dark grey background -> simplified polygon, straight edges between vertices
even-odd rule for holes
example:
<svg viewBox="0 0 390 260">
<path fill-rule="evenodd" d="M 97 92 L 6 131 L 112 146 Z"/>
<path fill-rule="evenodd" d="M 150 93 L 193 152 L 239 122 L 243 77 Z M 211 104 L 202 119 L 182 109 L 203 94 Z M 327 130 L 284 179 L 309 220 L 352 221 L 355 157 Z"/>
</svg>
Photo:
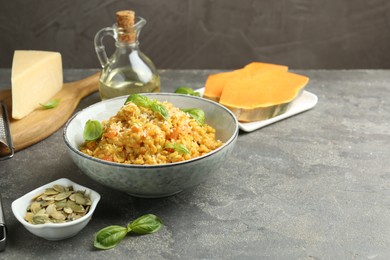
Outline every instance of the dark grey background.
<svg viewBox="0 0 390 260">
<path fill-rule="evenodd" d="M 0 68 L 11 68 L 13 51 L 17 49 L 52 50 L 62 52 L 64 68 L 96 68 L 101 67 L 94 52 L 93 37 L 99 29 L 112 25 L 115 21 L 115 12 L 122 9 L 134 9 L 139 16 L 144 17 L 148 22 L 140 36 L 141 50 L 151 58 L 159 69 L 173 68 L 182 69 L 233 69 L 255 60 L 284 64 L 294 69 L 325 69 L 390 68 L 390 0 L 329 0 L 325 1 L 313 0 L 161 0 L 128 1 L 120 0 L 22 0 L 0 0 Z M 113 42 L 108 40 L 107 44 L 112 46 Z"/>
</svg>

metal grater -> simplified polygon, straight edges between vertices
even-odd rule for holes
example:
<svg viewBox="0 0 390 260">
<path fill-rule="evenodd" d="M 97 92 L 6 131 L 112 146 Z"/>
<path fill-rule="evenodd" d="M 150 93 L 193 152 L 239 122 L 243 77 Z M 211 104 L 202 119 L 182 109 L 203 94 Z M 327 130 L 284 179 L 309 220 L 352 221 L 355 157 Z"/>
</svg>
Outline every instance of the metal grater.
<svg viewBox="0 0 390 260">
<path fill-rule="evenodd" d="M 3 160 L 8 159 L 13 157 L 14 153 L 14 149 L 12 141 L 12 135 L 11 137 L 9 118 L 8 119 L 7 109 L 6 105 L 4 101 L 0 101 L 0 160 Z"/>
<path fill-rule="evenodd" d="M 5 250 L 7 237 L 7 229 L 5 223 L 4 215 L 3 211 L 1 195 L 0 196 L 0 251 L 1 251 Z"/>
</svg>

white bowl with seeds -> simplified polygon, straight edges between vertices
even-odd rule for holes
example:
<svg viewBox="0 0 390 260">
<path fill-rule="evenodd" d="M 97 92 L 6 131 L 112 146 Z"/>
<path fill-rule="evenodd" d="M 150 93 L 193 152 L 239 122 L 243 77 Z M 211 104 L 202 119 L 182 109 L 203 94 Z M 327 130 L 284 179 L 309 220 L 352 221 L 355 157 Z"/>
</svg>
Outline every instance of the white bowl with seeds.
<svg viewBox="0 0 390 260">
<path fill-rule="evenodd" d="M 14 215 L 18 220 L 28 231 L 37 236 L 49 240 L 62 240 L 74 236 L 82 230 L 89 222 L 100 199 L 100 195 L 96 192 L 86 187 L 80 185 L 66 178 L 62 178 L 42 186 L 13 201 L 12 206 L 12 210 Z"/>
</svg>

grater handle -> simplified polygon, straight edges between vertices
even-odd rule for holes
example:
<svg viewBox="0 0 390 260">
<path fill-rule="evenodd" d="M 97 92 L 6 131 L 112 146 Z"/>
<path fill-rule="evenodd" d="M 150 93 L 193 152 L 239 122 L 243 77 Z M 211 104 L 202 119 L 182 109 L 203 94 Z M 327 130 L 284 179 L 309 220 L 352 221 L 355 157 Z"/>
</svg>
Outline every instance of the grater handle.
<svg viewBox="0 0 390 260">
<path fill-rule="evenodd" d="M 4 250 L 5 250 L 6 245 L 7 231 L 5 223 L 4 215 L 3 211 L 1 195 L 0 196 L 0 252 Z"/>
<path fill-rule="evenodd" d="M 12 135 L 11 137 L 9 118 L 8 119 L 7 109 L 6 105 L 4 101 L 0 101 L 0 160 L 3 160 L 8 159 L 13 157 L 14 153 L 14 149 L 12 141 Z"/>
</svg>

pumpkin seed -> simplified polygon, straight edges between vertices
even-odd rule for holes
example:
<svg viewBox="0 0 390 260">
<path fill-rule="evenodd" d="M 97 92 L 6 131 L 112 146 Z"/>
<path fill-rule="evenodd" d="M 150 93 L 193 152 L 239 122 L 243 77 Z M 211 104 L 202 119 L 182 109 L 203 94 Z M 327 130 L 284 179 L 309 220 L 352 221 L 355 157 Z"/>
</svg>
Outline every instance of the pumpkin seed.
<svg viewBox="0 0 390 260">
<path fill-rule="evenodd" d="M 47 205 L 46 212 L 49 216 L 54 216 L 52 215 L 56 213 L 57 212 L 58 212 L 56 208 L 56 205 L 54 204 L 50 204 L 48 207 Z"/>
<path fill-rule="evenodd" d="M 40 209 L 41 211 L 41 203 L 39 202 L 33 202 L 30 207 L 30 209 L 32 213 L 37 213 Z"/>
<path fill-rule="evenodd" d="M 64 187 L 60 185 L 54 185 L 53 188 L 54 190 L 60 193 L 60 192 L 64 192 L 65 191 L 65 187 Z"/>
<path fill-rule="evenodd" d="M 71 208 L 73 211 L 74 212 L 79 213 L 83 213 L 85 210 L 83 206 L 78 204 L 75 204 L 71 206 Z"/>
<path fill-rule="evenodd" d="M 46 200 L 48 201 L 43 201 L 41 204 L 42 207 L 46 207 L 50 205 L 51 204 L 55 203 L 55 201 L 53 200 Z"/>
<path fill-rule="evenodd" d="M 73 186 L 66 187 L 59 185 L 54 185 L 50 188 L 47 188 L 44 192 L 33 197 L 31 204 L 27 207 L 27 211 L 25 217 L 26 221 L 32 224 L 57 223 L 62 223 L 72 221 L 80 218 L 86 214 L 90 210 L 91 200 L 90 196 L 86 194 L 86 191 L 74 191 Z"/>
<path fill-rule="evenodd" d="M 55 199 L 55 197 L 54 196 L 50 196 L 46 194 L 42 194 L 41 196 L 36 199 L 38 199 L 46 201 L 54 201 Z"/>
<path fill-rule="evenodd" d="M 65 199 L 69 197 L 73 192 L 71 191 L 64 191 L 66 192 L 62 192 L 56 195 L 55 195 L 54 199 L 57 201 L 60 201 Z"/>
<path fill-rule="evenodd" d="M 30 212 L 26 212 L 28 213 L 25 215 L 25 220 L 28 222 L 32 223 L 33 218 L 34 214 L 35 213 Z"/>
<path fill-rule="evenodd" d="M 76 204 L 83 205 L 87 205 L 87 200 L 83 194 L 81 193 L 75 193 L 74 195 L 73 193 L 75 200 Z"/>
<path fill-rule="evenodd" d="M 82 217 L 84 215 L 74 215 L 72 219 L 72 220 L 76 220 Z"/>
<path fill-rule="evenodd" d="M 63 210 L 65 213 L 69 214 L 73 213 L 73 211 L 71 207 L 64 207 Z"/>
<path fill-rule="evenodd" d="M 65 220 L 66 218 L 64 214 L 58 211 L 55 211 L 55 213 L 54 211 L 52 215 L 51 213 L 51 217 L 55 219 L 56 220 Z"/>
<path fill-rule="evenodd" d="M 49 218 L 47 214 L 37 214 L 33 216 L 33 224 L 42 224 L 47 223 L 49 222 Z"/>
<path fill-rule="evenodd" d="M 49 188 L 45 190 L 44 194 L 48 195 L 52 195 L 60 193 L 53 188 Z"/>
<path fill-rule="evenodd" d="M 66 199 L 63 200 L 55 202 L 56 206 L 57 209 L 60 210 L 67 206 Z"/>
</svg>

